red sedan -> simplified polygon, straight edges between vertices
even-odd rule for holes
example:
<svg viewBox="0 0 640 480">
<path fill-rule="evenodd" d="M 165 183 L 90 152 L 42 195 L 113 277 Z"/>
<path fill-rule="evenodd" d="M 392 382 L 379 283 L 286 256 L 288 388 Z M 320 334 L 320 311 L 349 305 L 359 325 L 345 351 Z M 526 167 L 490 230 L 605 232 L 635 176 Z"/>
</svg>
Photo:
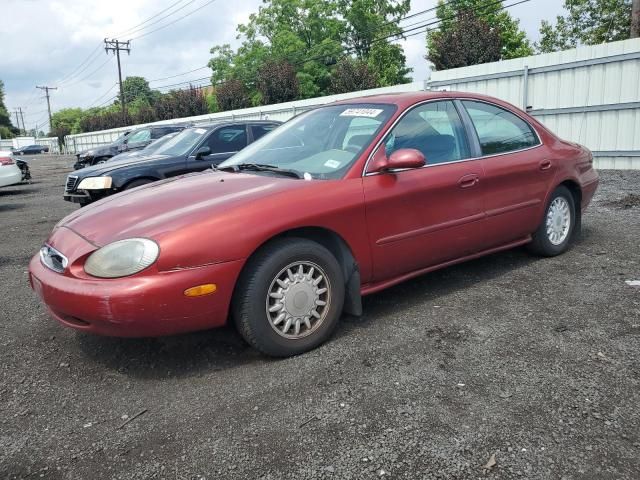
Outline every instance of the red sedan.
<svg viewBox="0 0 640 480">
<path fill-rule="evenodd" d="M 599 184 L 590 152 L 582 146 L 559 139 L 536 120 L 505 102 L 489 97 L 451 92 L 423 92 L 366 97 L 331 104 L 298 116 L 240 152 L 213 171 L 153 183 L 104 199 L 61 220 L 30 265 L 30 282 L 59 323 L 86 332 L 117 336 L 157 336 L 217 327 L 232 319 L 247 342 L 268 355 L 283 356 L 297 354 L 318 346 L 329 337 L 343 312 L 361 314 L 361 297 L 429 271 L 527 243 L 534 252 L 548 257 L 565 252 L 580 228 L 580 218 Z"/>
</svg>

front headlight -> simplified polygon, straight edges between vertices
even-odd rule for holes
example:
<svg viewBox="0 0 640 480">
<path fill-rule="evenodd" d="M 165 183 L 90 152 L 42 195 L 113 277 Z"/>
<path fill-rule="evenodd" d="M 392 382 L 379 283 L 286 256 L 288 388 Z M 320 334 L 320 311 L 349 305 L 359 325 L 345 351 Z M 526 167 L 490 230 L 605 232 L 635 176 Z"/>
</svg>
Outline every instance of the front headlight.
<svg viewBox="0 0 640 480">
<path fill-rule="evenodd" d="M 159 247 L 154 241 L 143 238 L 132 238 L 111 243 L 99 249 L 90 255 L 85 263 L 84 269 L 86 273 L 92 276 L 102 278 L 117 278 L 132 275 L 141 271 L 153 264 L 157 259 L 159 255 Z"/>
<path fill-rule="evenodd" d="M 107 176 L 101 177 L 90 177 L 83 179 L 80 183 L 77 188 L 85 190 L 100 189 L 107 189 L 111 188 L 112 184 L 112 178 Z"/>
</svg>

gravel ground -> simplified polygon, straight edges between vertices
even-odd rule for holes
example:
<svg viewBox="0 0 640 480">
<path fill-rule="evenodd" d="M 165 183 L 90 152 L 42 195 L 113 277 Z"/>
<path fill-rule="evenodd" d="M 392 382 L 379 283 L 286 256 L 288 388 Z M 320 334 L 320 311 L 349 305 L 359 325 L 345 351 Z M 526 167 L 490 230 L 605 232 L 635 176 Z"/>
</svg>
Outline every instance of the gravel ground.
<svg viewBox="0 0 640 480">
<path fill-rule="evenodd" d="M 253 352 L 231 328 L 161 339 L 119 339 L 92 337 L 62 328 L 49 319 L 28 285 L 26 265 L 56 222 L 77 207 L 62 201 L 62 184 L 72 162 L 70 157 L 40 156 L 31 160 L 34 183 L 0 189 L 0 345 L 0 478 L 121 479 L 163 478 L 178 479 L 425 478 L 640 479 L 640 288 L 628 285 L 624 280 L 640 280 L 640 172 L 601 172 L 602 185 L 584 220 L 582 239 L 565 255 L 551 259 L 534 258 L 521 248 L 439 271 L 366 298 L 363 318 L 344 318 L 334 338 L 321 348 L 296 358 L 275 361 Z"/>
</svg>

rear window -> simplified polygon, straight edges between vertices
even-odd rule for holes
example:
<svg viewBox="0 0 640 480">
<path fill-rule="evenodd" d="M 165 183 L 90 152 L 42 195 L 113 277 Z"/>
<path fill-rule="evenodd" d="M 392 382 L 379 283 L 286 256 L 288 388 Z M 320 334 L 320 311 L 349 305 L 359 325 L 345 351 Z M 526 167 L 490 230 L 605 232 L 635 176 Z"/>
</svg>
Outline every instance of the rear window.
<svg viewBox="0 0 640 480">
<path fill-rule="evenodd" d="M 490 155 L 520 150 L 538 145 L 540 141 L 530 125 L 518 116 L 498 106 L 482 102 L 470 101 L 462 101 L 473 123 L 477 133 L 483 155 Z"/>
</svg>

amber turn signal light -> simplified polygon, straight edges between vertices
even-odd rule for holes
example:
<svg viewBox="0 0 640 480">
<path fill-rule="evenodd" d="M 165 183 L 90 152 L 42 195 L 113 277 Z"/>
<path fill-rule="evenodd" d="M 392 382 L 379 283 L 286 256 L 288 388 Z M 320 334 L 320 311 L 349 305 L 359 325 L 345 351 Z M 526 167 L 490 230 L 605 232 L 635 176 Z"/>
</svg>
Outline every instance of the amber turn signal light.
<svg viewBox="0 0 640 480">
<path fill-rule="evenodd" d="M 211 294 L 216 292 L 217 288 L 216 284 L 204 284 L 189 288 L 184 291 L 184 295 L 188 297 L 196 297 Z"/>
</svg>

